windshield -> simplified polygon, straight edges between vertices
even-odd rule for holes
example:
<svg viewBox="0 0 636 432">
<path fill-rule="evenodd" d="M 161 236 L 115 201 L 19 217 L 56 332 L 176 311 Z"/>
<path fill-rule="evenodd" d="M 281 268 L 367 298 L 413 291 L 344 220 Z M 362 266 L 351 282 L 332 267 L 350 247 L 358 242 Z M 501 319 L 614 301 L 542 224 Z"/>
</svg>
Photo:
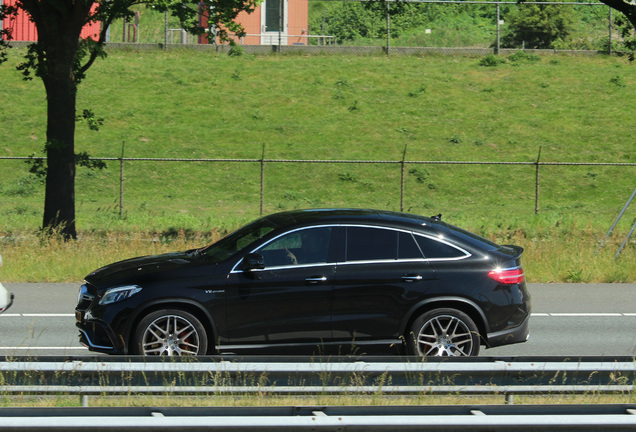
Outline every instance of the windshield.
<svg viewBox="0 0 636 432">
<path fill-rule="evenodd" d="M 262 218 L 251 223 L 243 227 L 214 243 L 198 251 L 214 262 L 219 263 L 226 260 L 256 241 L 262 238 L 270 232 L 277 228 L 278 224 L 268 218 Z"/>
</svg>

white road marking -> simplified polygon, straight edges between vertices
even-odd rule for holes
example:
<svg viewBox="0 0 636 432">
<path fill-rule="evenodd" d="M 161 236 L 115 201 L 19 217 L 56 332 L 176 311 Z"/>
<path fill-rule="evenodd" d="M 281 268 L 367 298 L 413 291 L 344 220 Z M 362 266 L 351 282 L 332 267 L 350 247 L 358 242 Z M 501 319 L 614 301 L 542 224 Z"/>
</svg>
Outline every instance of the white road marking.
<svg viewBox="0 0 636 432">
<path fill-rule="evenodd" d="M 636 313 L 532 313 L 530 317 L 635 317 Z"/>
<path fill-rule="evenodd" d="M 603 318 L 626 317 L 636 317 L 636 312 L 632 313 L 563 313 L 559 312 L 551 313 L 536 312 L 531 314 L 531 318 L 552 317 L 562 318 L 575 317 L 599 317 Z M 45 351 L 83 351 L 88 352 L 88 348 L 81 346 L 0 346 L 0 351 Z M 65 318 L 74 318 L 75 314 L 63 313 L 9 313 L 7 314 L 0 314 L 0 318 L 54 318 L 58 317 Z"/>
<path fill-rule="evenodd" d="M 38 313 L 24 313 L 22 314 L 2 314 L 1 313 L 0 318 L 31 317 L 75 317 L 75 315 L 73 314 L 66 314 L 60 313 L 56 314 Z"/>
<path fill-rule="evenodd" d="M 64 347 L 54 347 L 32 346 L 10 347 L 4 347 L 0 346 L 0 350 L 88 350 L 88 348 L 80 346 Z"/>
<path fill-rule="evenodd" d="M 533 317 L 636 317 L 636 313 L 620 313 L 616 312 L 594 313 L 563 313 L 559 312 L 551 313 L 545 313 L 537 312 L 530 315 Z M 16 314 L 6 313 L 4 314 L 0 314 L 0 318 L 32 317 L 62 317 L 66 318 L 75 317 L 75 314 L 61 313 L 54 314 L 52 313 L 22 313 Z"/>
</svg>

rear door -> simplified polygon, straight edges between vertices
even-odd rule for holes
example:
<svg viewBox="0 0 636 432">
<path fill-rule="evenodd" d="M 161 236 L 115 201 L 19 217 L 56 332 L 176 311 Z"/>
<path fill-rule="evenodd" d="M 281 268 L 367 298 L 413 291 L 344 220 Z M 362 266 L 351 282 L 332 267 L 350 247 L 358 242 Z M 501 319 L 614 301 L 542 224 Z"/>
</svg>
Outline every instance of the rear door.
<svg viewBox="0 0 636 432">
<path fill-rule="evenodd" d="M 423 256 L 411 232 L 407 231 L 380 227 L 364 226 L 346 226 L 344 230 L 345 255 L 343 261 L 338 264 L 334 290 L 333 313 L 333 333 L 336 340 L 374 341 L 381 340 L 392 341 L 400 336 L 400 324 L 405 314 L 416 301 L 421 298 L 427 289 L 429 281 L 434 277 L 433 270 Z"/>
</svg>

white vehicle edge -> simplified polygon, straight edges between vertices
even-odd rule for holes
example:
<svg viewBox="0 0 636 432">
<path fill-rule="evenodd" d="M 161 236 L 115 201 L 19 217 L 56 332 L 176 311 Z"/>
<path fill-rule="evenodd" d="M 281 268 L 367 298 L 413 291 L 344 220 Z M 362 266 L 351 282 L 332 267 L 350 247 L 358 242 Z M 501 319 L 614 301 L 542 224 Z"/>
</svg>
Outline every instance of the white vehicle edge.
<svg viewBox="0 0 636 432">
<path fill-rule="evenodd" d="M 0 281 L 0 314 L 4 312 L 12 305 L 14 297 L 12 293 L 10 294 L 2 284 Z M 0 269 L 2 266 L 2 258 L 0 254 Z"/>
</svg>

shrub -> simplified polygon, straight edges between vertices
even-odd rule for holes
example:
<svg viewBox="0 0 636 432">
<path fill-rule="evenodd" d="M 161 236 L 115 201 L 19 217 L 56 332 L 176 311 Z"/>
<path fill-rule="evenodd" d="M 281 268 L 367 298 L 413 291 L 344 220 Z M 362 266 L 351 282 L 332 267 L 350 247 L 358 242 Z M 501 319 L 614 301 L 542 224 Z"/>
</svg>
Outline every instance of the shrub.
<svg viewBox="0 0 636 432">
<path fill-rule="evenodd" d="M 481 66 L 490 67 L 494 67 L 498 66 L 498 65 L 506 62 L 507 61 L 503 58 L 499 56 L 492 54 L 490 54 L 480 60 L 479 65 Z"/>
<path fill-rule="evenodd" d="M 540 62 L 541 60 L 539 56 L 535 54 L 531 54 L 524 51 L 518 51 L 513 54 L 507 57 L 508 60 L 512 62 Z"/>
</svg>

